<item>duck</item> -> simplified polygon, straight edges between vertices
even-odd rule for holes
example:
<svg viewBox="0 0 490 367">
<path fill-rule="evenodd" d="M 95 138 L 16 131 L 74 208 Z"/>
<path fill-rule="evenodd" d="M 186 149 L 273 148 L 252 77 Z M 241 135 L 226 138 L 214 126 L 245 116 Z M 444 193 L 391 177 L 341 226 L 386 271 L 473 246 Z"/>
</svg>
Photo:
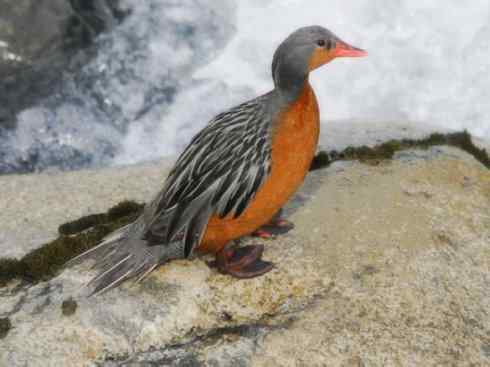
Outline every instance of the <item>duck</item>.
<svg viewBox="0 0 490 367">
<path fill-rule="evenodd" d="M 309 80 L 310 73 L 338 58 L 367 56 L 367 52 L 343 41 L 329 30 L 320 25 L 298 28 L 280 44 L 274 53 L 271 68 L 274 87 L 271 91 L 218 114 L 199 132 L 195 135 L 176 161 L 159 191 L 135 221 L 104 238 L 98 245 L 73 259 L 71 265 L 92 257 L 99 272 L 88 284 L 92 288 L 90 295 L 100 294 L 119 285 L 129 279 L 142 280 L 157 267 L 172 260 L 189 258 L 197 254 L 214 254 L 215 260 L 209 264 L 221 273 L 240 279 L 260 276 L 274 269 L 274 264 L 263 259 L 264 246 L 260 244 L 238 247 L 235 240 L 253 234 L 263 237 L 287 232 L 295 226 L 281 217 L 281 209 L 303 183 L 317 149 L 320 127 L 320 116 L 318 102 Z"/>
</svg>

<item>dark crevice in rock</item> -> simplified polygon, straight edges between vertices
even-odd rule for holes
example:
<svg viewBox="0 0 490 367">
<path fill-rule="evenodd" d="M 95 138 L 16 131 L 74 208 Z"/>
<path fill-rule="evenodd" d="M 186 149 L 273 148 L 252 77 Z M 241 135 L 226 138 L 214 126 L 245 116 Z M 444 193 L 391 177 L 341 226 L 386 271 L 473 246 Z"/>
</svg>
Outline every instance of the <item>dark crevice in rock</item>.
<svg viewBox="0 0 490 367">
<path fill-rule="evenodd" d="M 251 352 L 255 353 L 261 343 L 261 339 L 272 331 L 289 329 L 296 320 L 296 313 L 314 306 L 319 301 L 328 296 L 335 283 L 331 282 L 325 290 L 311 298 L 308 302 L 286 312 L 281 312 L 273 314 L 264 314 L 258 321 L 242 324 L 218 327 L 205 331 L 192 329 L 183 337 L 183 341 L 158 348 L 154 347 L 140 353 L 105 357 L 104 362 L 98 365 L 107 367 L 118 366 L 196 366 L 210 365 L 200 360 L 202 351 L 218 345 L 224 340 L 228 340 L 233 337 L 237 340 L 246 339 L 252 342 L 253 346 Z M 235 365 L 241 365 L 246 362 L 248 356 L 240 356 L 239 360 L 234 360 Z"/>
<path fill-rule="evenodd" d="M 258 339 L 271 331 L 286 328 L 290 325 L 290 320 L 278 325 L 272 325 L 261 323 L 244 324 L 214 328 L 202 334 L 198 334 L 191 337 L 183 338 L 187 341 L 169 345 L 163 348 L 151 348 L 147 351 L 137 353 L 133 355 L 107 356 L 104 361 L 98 364 L 100 366 L 123 366 L 127 365 L 136 366 L 196 366 L 202 366 L 205 364 L 199 359 L 200 351 L 211 346 L 215 345 L 224 338 L 232 336 L 254 340 L 254 344 L 258 346 Z M 195 331 L 190 332 L 195 334 Z"/>
<path fill-rule="evenodd" d="M 190 340 L 183 343 L 179 343 L 168 346 L 167 349 L 179 349 L 183 348 L 185 349 L 193 345 L 200 344 L 206 346 L 212 345 L 225 336 L 229 336 L 231 335 L 249 338 L 254 338 L 265 330 L 271 330 L 281 328 L 278 326 L 272 326 L 267 324 L 256 323 L 252 324 L 243 324 L 230 326 L 226 326 L 212 329 L 203 334 L 195 336 Z"/>
<path fill-rule="evenodd" d="M 314 296 L 306 302 L 285 312 L 281 312 L 273 314 L 265 314 L 258 320 L 250 323 L 218 327 L 204 331 L 196 329 L 191 329 L 186 336 L 182 336 L 183 341 L 162 347 L 153 347 L 148 350 L 132 354 L 104 356 L 102 362 L 98 362 L 98 366 L 110 367 L 115 366 L 199 366 L 209 365 L 201 360 L 203 351 L 218 345 L 224 340 L 236 340 L 246 339 L 252 342 L 253 346 L 251 352 L 255 353 L 261 344 L 261 340 L 269 333 L 278 330 L 288 330 L 297 319 L 297 313 L 311 308 L 330 295 L 331 291 L 335 286 L 335 282 L 331 282 L 324 290 Z M 239 365 L 246 360 L 248 356 L 241 356 L 240 361 L 234 361 L 235 365 Z"/>
</svg>

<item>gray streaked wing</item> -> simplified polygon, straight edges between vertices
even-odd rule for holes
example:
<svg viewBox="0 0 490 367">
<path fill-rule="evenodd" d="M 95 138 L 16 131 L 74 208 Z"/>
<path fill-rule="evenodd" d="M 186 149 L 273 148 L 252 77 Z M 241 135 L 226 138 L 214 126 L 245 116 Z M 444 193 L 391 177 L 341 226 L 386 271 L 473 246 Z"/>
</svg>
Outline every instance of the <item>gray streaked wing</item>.
<svg viewBox="0 0 490 367">
<path fill-rule="evenodd" d="M 201 240 L 209 218 L 215 214 L 224 217 L 231 214 L 236 217 L 242 214 L 270 173 L 271 162 L 271 118 L 264 106 L 264 96 L 245 103 L 218 115 L 199 133 L 194 137 L 189 145 L 179 158 L 166 180 L 164 188 L 146 210 L 146 226 L 145 237 L 152 244 L 163 244 L 177 240 L 178 235 L 182 234 L 186 258 Z"/>
</svg>

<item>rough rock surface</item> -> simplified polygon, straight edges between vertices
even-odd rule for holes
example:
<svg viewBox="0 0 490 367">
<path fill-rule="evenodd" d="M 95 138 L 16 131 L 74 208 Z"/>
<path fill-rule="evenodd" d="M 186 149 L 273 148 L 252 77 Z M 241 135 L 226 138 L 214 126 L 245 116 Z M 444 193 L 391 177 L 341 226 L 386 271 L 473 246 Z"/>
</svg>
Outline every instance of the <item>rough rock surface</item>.
<svg viewBox="0 0 490 367">
<path fill-rule="evenodd" d="M 310 175 L 302 190 L 290 204 L 287 212 L 297 227 L 287 235 L 266 242 L 265 258 L 275 262 L 277 268 L 263 277 L 249 280 L 236 280 L 209 269 L 203 259 L 176 261 L 161 267 L 139 285 L 127 284 L 98 298 L 85 299 L 80 288 L 91 276 L 88 263 L 66 270 L 53 280 L 28 287 L 14 283 L 0 290 L 0 317 L 9 317 L 12 328 L 0 343 L 0 365 L 13 366 L 154 366 L 159 365 L 184 366 L 489 366 L 490 359 L 490 171 L 458 149 L 437 147 L 427 151 L 403 152 L 393 161 L 370 165 L 353 162 L 339 163 Z M 63 316 L 62 302 L 71 297 L 77 302 L 76 312 Z"/>
</svg>

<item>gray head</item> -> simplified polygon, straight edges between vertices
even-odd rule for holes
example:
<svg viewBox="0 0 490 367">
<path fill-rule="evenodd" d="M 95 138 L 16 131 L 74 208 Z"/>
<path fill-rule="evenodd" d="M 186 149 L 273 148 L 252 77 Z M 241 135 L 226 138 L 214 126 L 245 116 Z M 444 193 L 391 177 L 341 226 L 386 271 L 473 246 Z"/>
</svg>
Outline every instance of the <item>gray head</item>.
<svg viewBox="0 0 490 367">
<path fill-rule="evenodd" d="M 309 26 L 300 28 L 294 32 L 280 44 L 274 55 L 272 65 L 272 73 L 275 85 L 277 89 L 294 93 L 295 89 L 301 88 L 308 76 L 309 72 L 329 62 L 337 57 L 357 57 L 364 56 L 368 53 L 360 49 L 351 46 L 343 41 L 327 29 L 320 26 Z"/>
</svg>

